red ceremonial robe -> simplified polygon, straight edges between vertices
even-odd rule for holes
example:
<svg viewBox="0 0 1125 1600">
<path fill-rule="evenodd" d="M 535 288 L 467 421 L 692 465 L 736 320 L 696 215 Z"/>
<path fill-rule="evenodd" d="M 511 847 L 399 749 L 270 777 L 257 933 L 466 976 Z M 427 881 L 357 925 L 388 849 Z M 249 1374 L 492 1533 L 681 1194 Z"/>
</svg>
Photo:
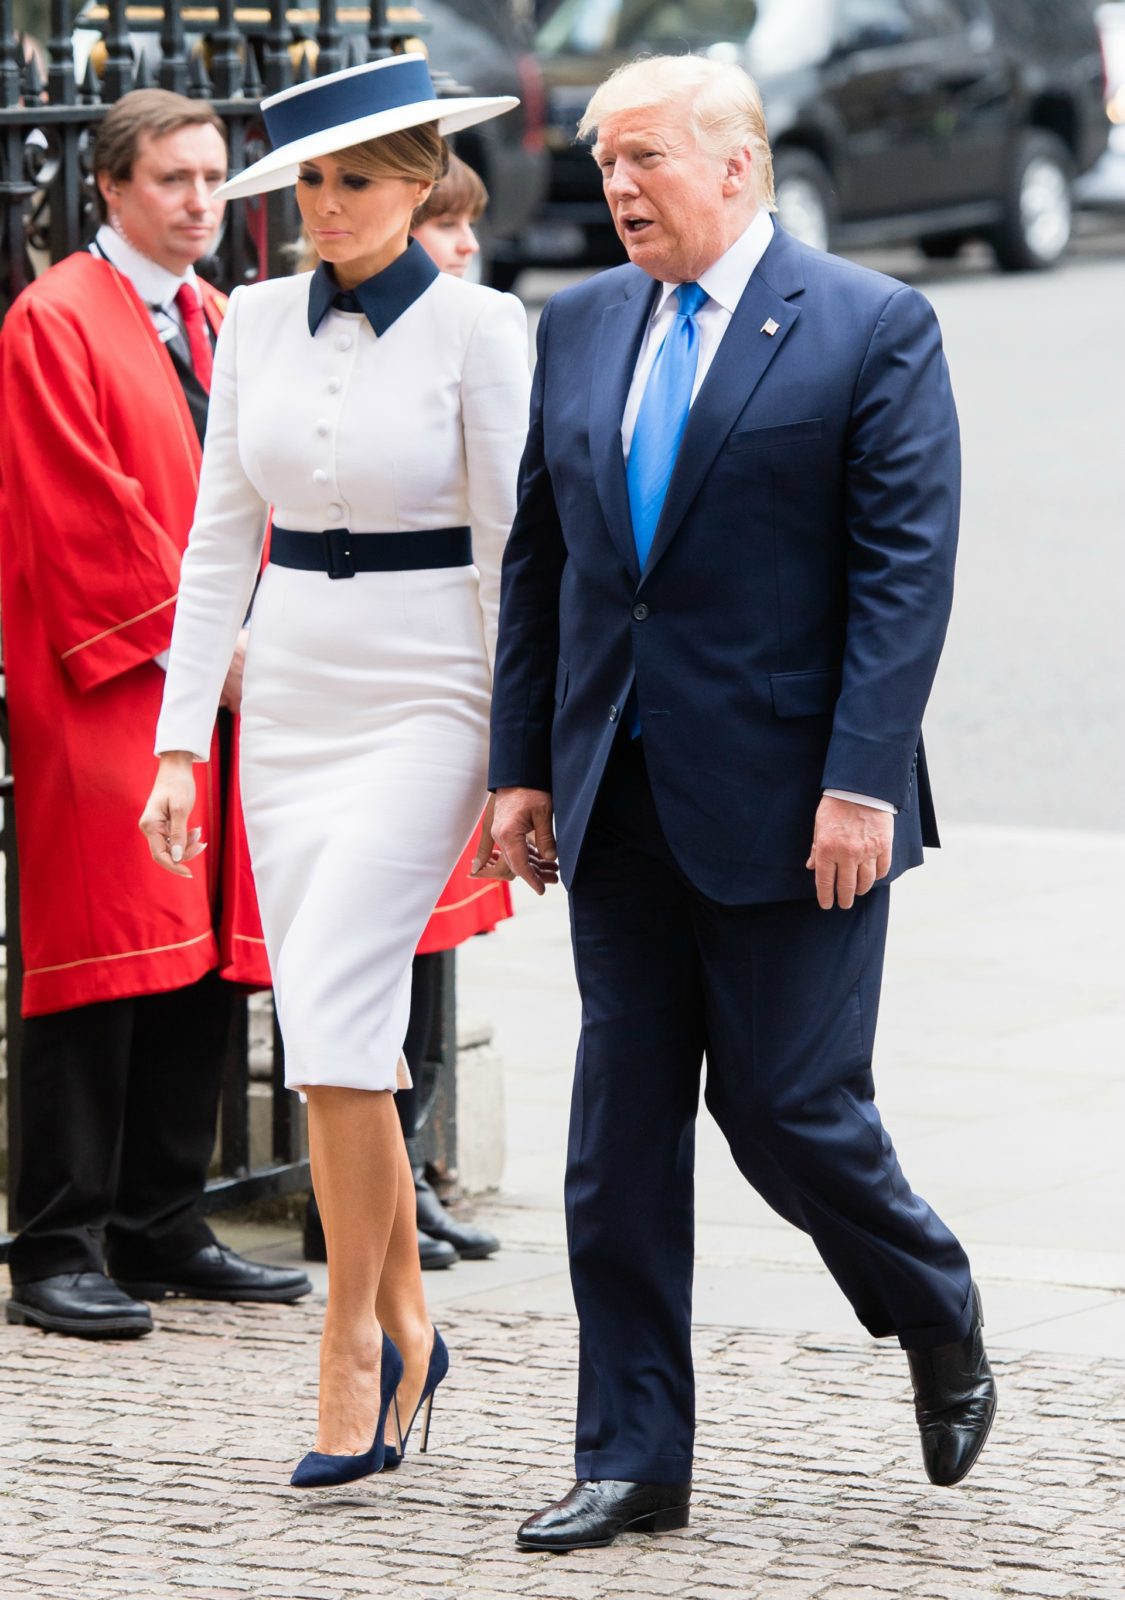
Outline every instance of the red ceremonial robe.
<svg viewBox="0 0 1125 1600">
<path fill-rule="evenodd" d="M 222 814 L 217 756 L 195 768 L 198 799 L 191 825 L 202 825 L 209 846 L 186 881 L 155 867 L 136 823 L 154 778 L 153 738 L 165 676 L 152 659 L 169 646 L 182 554 L 194 513 L 201 451 L 176 371 L 135 289 L 107 262 L 82 251 L 56 265 L 17 298 L 0 331 L 0 596 L 15 794 L 24 974 L 23 1013 L 28 1016 L 188 985 L 216 966 L 225 978 L 256 987 L 270 983 L 239 808 L 236 761 Z M 201 284 L 212 328 L 222 317 L 224 296 Z M 216 933 L 213 915 L 221 892 L 221 926 Z"/>
</svg>

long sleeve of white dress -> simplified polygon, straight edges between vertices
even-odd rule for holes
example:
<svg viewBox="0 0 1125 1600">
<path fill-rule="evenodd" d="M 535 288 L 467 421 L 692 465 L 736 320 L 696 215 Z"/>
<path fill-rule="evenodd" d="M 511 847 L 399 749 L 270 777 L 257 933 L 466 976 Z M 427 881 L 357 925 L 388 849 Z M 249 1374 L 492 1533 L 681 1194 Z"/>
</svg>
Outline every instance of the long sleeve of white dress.
<svg viewBox="0 0 1125 1600">
<path fill-rule="evenodd" d="M 259 571 L 267 507 L 244 471 L 238 448 L 238 348 L 237 321 L 242 290 L 234 291 L 217 344 L 196 513 L 183 563 L 163 699 L 156 737 L 156 751 L 189 750 L 196 761 L 206 760 L 224 682 Z"/>
</svg>

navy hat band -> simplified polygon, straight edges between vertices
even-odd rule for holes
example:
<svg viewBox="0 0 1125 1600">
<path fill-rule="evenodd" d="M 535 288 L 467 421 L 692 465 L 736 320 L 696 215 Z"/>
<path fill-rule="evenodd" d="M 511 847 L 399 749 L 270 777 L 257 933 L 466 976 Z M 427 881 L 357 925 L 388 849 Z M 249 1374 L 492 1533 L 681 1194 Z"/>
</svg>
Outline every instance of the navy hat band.
<svg viewBox="0 0 1125 1600">
<path fill-rule="evenodd" d="M 425 61 L 402 61 L 384 68 L 356 74 L 348 73 L 334 82 L 315 83 L 308 89 L 285 99 L 263 111 L 266 128 L 275 149 L 345 124 L 405 106 L 437 99 Z"/>
</svg>

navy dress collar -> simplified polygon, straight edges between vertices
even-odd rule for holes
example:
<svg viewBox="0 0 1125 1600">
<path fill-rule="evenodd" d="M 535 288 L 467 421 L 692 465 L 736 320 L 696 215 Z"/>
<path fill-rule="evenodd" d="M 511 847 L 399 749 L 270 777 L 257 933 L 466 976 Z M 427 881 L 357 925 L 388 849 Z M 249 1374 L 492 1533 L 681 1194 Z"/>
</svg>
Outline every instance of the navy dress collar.
<svg viewBox="0 0 1125 1600">
<path fill-rule="evenodd" d="M 309 292 L 308 318 L 310 334 L 314 335 L 330 308 L 364 313 L 377 335 L 381 337 L 406 309 L 418 299 L 439 275 L 439 269 L 422 247 L 411 237 L 405 251 L 385 268 L 350 291 L 340 290 L 330 265 L 321 261 L 313 272 Z"/>
</svg>

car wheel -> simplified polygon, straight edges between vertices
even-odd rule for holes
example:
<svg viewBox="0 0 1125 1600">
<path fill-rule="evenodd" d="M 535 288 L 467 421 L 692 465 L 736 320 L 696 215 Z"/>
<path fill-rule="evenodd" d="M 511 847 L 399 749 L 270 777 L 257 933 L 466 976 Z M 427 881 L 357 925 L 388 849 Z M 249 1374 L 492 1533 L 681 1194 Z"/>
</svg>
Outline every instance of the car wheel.
<svg viewBox="0 0 1125 1600">
<path fill-rule="evenodd" d="M 830 175 L 818 159 L 805 151 L 790 149 L 777 152 L 774 162 L 775 189 L 778 221 L 783 228 L 803 243 L 821 250 L 828 248 L 834 211 L 832 185 Z"/>
<path fill-rule="evenodd" d="M 1044 270 L 1058 263 L 1070 243 L 1072 225 L 1071 160 L 1065 145 L 1056 136 L 1038 130 L 1025 134 L 1018 147 L 1005 204 L 1005 214 L 991 241 L 998 261 L 1005 271 Z"/>
<path fill-rule="evenodd" d="M 927 259 L 939 261 L 952 260 L 957 256 L 966 241 L 966 235 L 959 233 L 925 235 L 918 240 L 920 250 Z"/>
</svg>

